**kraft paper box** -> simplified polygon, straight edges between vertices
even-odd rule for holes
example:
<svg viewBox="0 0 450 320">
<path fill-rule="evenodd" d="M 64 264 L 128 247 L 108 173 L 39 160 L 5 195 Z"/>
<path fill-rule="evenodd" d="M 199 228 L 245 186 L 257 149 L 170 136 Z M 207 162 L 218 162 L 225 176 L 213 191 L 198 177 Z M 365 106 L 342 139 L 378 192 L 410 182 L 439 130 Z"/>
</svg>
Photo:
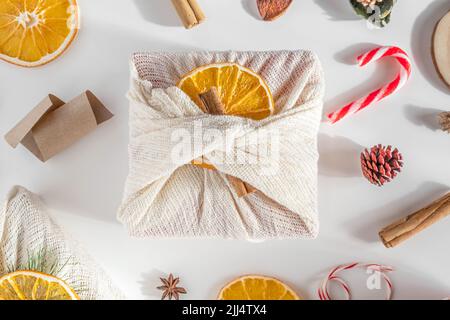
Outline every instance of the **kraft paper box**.
<svg viewBox="0 0 450 320">
<path fill-rule="evenodd" d="M 23 145 L 37 157 L 44 162 L 61 152 L 92 131 L 97 128 L 97 126 L 111 118 L 113 115 L 92 92 L 86 91 L 69 102 L 65 103 L 57 97 L 50 94 L 43 100 L 11 130 L 5 136 L 6 141 L 15 149 L 19 143 Z"/>
</svg>

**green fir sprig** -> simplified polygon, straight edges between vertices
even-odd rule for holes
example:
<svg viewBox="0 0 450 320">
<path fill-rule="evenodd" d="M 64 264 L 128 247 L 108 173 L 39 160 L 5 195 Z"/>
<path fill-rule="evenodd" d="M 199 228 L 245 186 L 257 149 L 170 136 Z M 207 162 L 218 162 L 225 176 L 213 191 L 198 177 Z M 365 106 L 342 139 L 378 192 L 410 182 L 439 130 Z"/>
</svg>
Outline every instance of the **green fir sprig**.
<svg viewBox="0 0 450 320">
<path fill-rule="evenodd" d="M 63 270 L 70 264 L 75 264 L 71 256 L 63 262 L 59 261 L 56 257 L 52 257 L 47 251 L 46 249 L 41 249 L 35 252 L 28 252 L 28 258 L 26 262 L 22 263 L 17 266 L 8 266 L 5 274 L 11 273 L 19 271 L 34 271 L 39 272 L 53 276 L 58 278 L 69 284 L 75 292 L 80 295 L 89 290 L 84 287 L 76 285 L 76 280 L 75 282 L 72 276 Z"/>
</svg>

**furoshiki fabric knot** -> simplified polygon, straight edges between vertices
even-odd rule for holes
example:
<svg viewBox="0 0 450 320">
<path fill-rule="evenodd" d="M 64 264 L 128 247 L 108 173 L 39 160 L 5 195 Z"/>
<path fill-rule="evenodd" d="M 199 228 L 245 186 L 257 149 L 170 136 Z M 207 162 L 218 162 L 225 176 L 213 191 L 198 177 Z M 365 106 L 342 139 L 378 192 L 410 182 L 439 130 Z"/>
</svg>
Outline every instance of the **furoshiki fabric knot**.
<svg viewBox="0 0 450 320">
<path fill-rule="evenodd" d="M 187 53 L 151 53 L 135 54 L 131 63 L 131 86 L 128 95 L 130 110 L 129 176 L 126 183 L 124 198 L 118 214 L 119 220 L 125 224 L 131 235 L 141 237 L 211 237 L 260 240 L 274 238 L 311 238 L 316 236 L 318 231 L 317 202 L 317 135 L 322 111 L 324 83 L 321 67 L 315 55 L 307 51 L 283 51 L 279 52 L 209 52 Z M 183 92 L 175 85 L 182 75 L 199 66 L 218 62 L 234 62 L 247 67 L 260 74 L 269 85 L 276 101 L 276 111 L 274 115 L 259 121 L 233 116 L 215 116 L 206 114 Z M 226 175 L 237 177 L 255 187 L 258 191 L 243 198 L 237 198 L 227 180 Z M 192 165 L 191 161 L 204 156 L 219 170 L 208 170 Z"/>
</svg>

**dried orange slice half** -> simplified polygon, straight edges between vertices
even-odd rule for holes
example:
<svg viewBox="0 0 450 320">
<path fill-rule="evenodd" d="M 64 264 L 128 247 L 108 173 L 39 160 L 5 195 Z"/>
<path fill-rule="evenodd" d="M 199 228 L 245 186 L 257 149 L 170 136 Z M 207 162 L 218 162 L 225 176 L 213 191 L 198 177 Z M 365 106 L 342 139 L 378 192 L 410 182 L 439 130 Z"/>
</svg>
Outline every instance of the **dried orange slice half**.
<svg viewBox="0 0 450 320">
<path fill-rule="evenodd" d="M 274 110 L 274 101 L 270 89 L 262 77 L 251 70 L 235 63 L 218 63 L 204 66 L 195 69 L 186 75 L 179 81 L 178 86 L 183 91 L 198 105 L 202 105 L 199 99 L 199 94 L 207 92 L 213 87 L 217 88 L 221 101 L 224 105 L 226 114 L 245 117 L 256 120 L 260 120 L 265 118 L 272 114 Z"/>
<path fill-rule="evenodd" d="M 63 280 L 47 274 L 33 271 L 18 271 L 6 275 L 0 278 L 0 300 L 80 300 L 79 296 Z"/>
<path fill-rule="evenodd" d="M 202 109 L 202 104 L 198 95 L 209 91 L 213 86 L 217 89 L 226 114 L 244 117 L 256 120 L 261 120 L 271 115 L 274 110 L 274 100 L 271 92 L 267 84 L 261 76 L 249 69 L 234 63 L 217 63 L 199 67 L 190 72 L 181 79 L 177 86 L 182 90 Z M 192 162 L 194 164 L 203 168 L 213 170 L 216 168 L 203 157 Z"/>
<path fill-rule="evenodd" d="M 220 300 L 302 300 L 295 292 L 295 291 L 281 281 L 271 277 L 256 275 L 248 275 L 236 279 L 225 286 L 220 292 L 218 298 Z"/>
<path fill-rule="evenodd" d="M 0 58 L 6 61 L 20 66 L 29 67 L 36 67 L 46 64 L 60 56 L 70 45 L 74 39 L 79 28 L 79 21 L 78 8 L 76 0 L 0 0 Z"/>
</svg>

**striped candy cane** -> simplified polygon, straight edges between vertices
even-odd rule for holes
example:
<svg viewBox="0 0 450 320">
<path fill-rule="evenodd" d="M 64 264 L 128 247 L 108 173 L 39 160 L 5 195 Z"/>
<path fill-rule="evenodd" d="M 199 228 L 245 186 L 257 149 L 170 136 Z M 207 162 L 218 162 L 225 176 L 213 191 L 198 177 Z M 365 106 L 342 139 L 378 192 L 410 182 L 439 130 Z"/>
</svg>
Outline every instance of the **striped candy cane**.
<svg viewBox="0 0 450 320">
<path fill-rule="evenodd" d="M 394 57 L 399 63 L 401 67 L 400 71 L 396 78 L 392 82 L 362 98 L 349 104 L 337 111 L 326 115 L 331 123 L 335 123 L 347 116 L 358 112 L 363 109 L 372 105 L 392 94 L 396 92 L 405 85 L 411 74 L 411 63 L 409 57 L 405 51 L 397 47 L 391 46 L 381 47 L 372 50 L 358 57 L 359 66 L 362 67 L 370 63 L 370 62 L 379 60 L 385 57 Z"/>
<path fill-rule="evenodd" d="M 327 277 L 323 281 L 321 286 L 318 290 L 318 295 L 321 300 L 333 300 L 328 290 L 328 286 L 330 282 L 337 282 L 343 290 L 346 296 L 347 301 L 351 299 L 351 293 L 350 288 L 344 280 L 340 277 L 338 275 L 340 272 L 357 268 L 361 268 L 375 272 L 378 272 L 383 278 L 386 284 L 386 300 L 390 300 L 392 296 L 392 292 L 393 288 L 392 283 L 387 274 L 388 272 L 392 272 L 394 268 L 378 264 L 372 264 L 350 263 L 352 264 L 338 266 L 331 270 Z"/>
</svg>

